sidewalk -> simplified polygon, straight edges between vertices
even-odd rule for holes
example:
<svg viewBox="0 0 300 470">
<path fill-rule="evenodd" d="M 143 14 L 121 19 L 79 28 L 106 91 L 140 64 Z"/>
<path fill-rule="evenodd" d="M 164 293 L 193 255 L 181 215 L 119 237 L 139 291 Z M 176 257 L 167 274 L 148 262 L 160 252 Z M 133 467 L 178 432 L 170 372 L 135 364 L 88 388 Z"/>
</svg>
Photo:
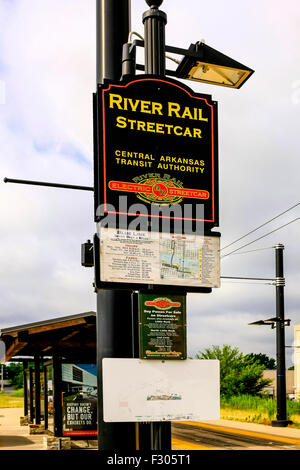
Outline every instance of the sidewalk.
<svg viewBox="0 0 300 470">
<path fill-rule="evenodd" d="M 28 426 L 20 426 L 20 416 L 23 416 L 23 408 L 0 408 L 0 450 L 44 450 L 43 435 L 29 435 L 29 431 Z M 216 426 L 222 428 L 226 428 L 227 431 L 253 433 L 262 435 L 266 435 L 299 441 L 300 446 L 300 429 L 288 427 L 282 428 L 276 428 L 266 425 L 251 423 L 246 423 L 228 420 L 217 420 L 213 421 L 208 421 L 198 422 L 194 424 L 206 426 Z M 172 445 L 173 450 L 180 450 L 178 446 Z M 193 425 L 193 422 L 187 422 L 187 424 Z"/>
<path fill-rule="evenodd" d="M 28 426 L 20 426 L 20 416 L 23 416 L 23 408 L 0 408 L 0 451 L 4 450 L 8 450 L 12 451 L 17 450 L 44 450 L 43 443 L 43 435 L 29 435 L 29 431 Z"/>
<path fill-rule="evenodd" d="M 299 440 L 300 445 L 300 428 L 284 427 L 279 428 L 261 424 L 251 423 L 220 419 L 221 420 L 209 421 L 204 421 L 200 424 L 218 426 L 222 427 L 231 428 L 233 432 L 235 430 L 239 430 L 263 434 L 267 434 L 273 436 L 282 437 Z"/>
</svg>

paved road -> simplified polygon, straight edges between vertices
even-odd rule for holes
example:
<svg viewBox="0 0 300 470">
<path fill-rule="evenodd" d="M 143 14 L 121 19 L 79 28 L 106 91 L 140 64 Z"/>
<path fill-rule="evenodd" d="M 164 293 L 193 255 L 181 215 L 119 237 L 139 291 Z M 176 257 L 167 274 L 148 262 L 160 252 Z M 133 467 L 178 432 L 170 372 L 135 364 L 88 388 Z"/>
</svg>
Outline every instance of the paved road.
<svg viewBox="0 0 300 470">
<path fill-rule="evenodd" d="M 10 394 L 16 391 L 7 380 L 4 380 L 4 393 L 6 393 Z"/>
<path fill-rule="evenodd" d="M 20 426 L 20 416 L 23 416 L 23 408 L 0 408 L 0 458 L 2 457 L 1 450 L 8 450 L 12 451 L 23 450 L 44 450 L 43 435 L 29 435 L 28 426 Z"/>
<path fill-rule="evenodd" d="M 224 426 L 217 426 L 209 424 L 197 423 L 173 423 L 172 428 L 173 444 L 183 449 L 190 450 L 281 450 L 300 450 L 300 439 L 288 437 L 283 437 L 271 434 L 228 428 Z"/>
</svg>

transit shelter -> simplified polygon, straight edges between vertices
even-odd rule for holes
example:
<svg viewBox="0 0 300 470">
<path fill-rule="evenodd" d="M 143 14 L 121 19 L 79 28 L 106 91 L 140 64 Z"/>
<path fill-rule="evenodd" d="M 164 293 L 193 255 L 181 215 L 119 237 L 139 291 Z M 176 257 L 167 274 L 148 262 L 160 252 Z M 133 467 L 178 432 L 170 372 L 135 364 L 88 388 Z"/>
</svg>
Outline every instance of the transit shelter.
<svg viewBox="0 0 300 470">
<path fill-rule="evenodd" d="M 29 424 L 43 425 L 45 432 L 56 437 L 68 436 L 75 439 L 96 439 L 97 433 L 97 377 L 96 354 L 96 312 L 88 312 L 5 328 L 0 330 L 0 340 L 5 343 L 6 351 L 6 362 L 23 362 L 24 402 L 24 416 Z"/>
</svg>

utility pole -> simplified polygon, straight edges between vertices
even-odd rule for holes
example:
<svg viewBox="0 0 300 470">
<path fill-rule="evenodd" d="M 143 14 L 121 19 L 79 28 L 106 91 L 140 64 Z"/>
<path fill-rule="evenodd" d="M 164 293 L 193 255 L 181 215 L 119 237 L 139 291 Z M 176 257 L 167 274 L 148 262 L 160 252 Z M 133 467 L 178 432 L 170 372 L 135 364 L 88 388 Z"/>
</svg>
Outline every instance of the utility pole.
<svg viewBox="0 0 300 470">
<path fill-rule="evenodd" d="M 272 280 L 275 281 L 276 291 L 276 317 L 273 317 L 266 320 L 260 320 L 250 323 L 250 325 L 270 325 L 272 329 L 276 327 L 276 349 L 277 375 L 276 379 L 277 383 L 277 419 L 272 421 L 272 427 L 285 427 L 293 422 L 287 419 L 286 394 L 286 374 L 285 351 L 285 326 L 290 326 L 290 319 L 285 320 L 284 299 L 284 291 L 285 283 L 283 261 L 283 255 L 284 245 L 278 243 L 275 247 L 275 279 L 255 278 L 234 278 L 238 279 Z"/>
<path fill-rule="evenodd" d="M 4 390 L 4 364 L 1 364 L 1 391 L 3 394 Z"/>
<path fill-rule="evenodd" d="M 165 26 L 167 22 L 167 16 L 164 11 L 159 10 L 159 6 L 162 4 L 163 0 L 146 0 L 146 3 L 150 6 L 150 10 L 146 11 L 143 15 L 144 30 L 145 66 L 145 73 L 150 75 L 165 76 Z M 151 450 L 171 450 L 171 422 L 154 422 L 150 424 L 151 434 Z"/>
<path fill-rule="evenodd" d="M 164 76 L 165 74 L 165 26 L 167 22 L 167 15 L 158 8 L 163 2 L 163 0 L 146 0 L 146 3 L 150 6 L 150 10 L 146 11 L 143 15 L 145 51 L 145 73 L 148 74 Z"/>
<path fill-rule="evenodd" d="M 40 375 L 40 358 L 38 354 L 36 354 L 34 358 L 35 376 L 35 424 L 39 425 L 40 423 L 41 425 L 41 398 L 40 394 L 41 390 Z"/>
<path fill-rule="evenodd" d="M 109 290 L 99 289 L 97 293 L 97 342 L 98 396 L 98 450 L 136 450 L 135 433 L 135 423 L 105 423 L 103 419 L 102 378 L 102 358 L 133 358 L 131 302 L 131 292 L 126 290 Z M 97 30 L 96 39 L 97 61 L 96 72 L 97 84 L 103 84 L 105 79 L 120 80 L 122 73 L 122 54 L 123 44 L 127 43 L 130 29 L 130 0 L 96 0 L 97 12 Z"/>
<path fill-rule="evenodd" d="M 284 291 L 285 281 L 284 276 L 283 255 L 284 245 L 278 243 L 275 247 L 276 282 L 276 349 L 277 371 L 277 419 L 272 421 L 272 427 L 284 427 L 291 423 L 291 421 L 287 420 L 286 395 L 286 374 L 285 351 L 285 321 L 284 298 Z"/>
</svg>

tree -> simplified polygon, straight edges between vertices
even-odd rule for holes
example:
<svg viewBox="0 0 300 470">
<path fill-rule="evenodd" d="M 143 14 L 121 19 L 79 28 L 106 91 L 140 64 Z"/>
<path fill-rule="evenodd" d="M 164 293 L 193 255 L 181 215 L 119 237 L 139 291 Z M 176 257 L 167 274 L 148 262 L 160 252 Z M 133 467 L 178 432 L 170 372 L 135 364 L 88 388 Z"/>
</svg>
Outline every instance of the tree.
<svg viewBox="0 0 300 470">
<path fill-rule="evenodd" d="M 275 359 L 271 358 L 269 358 L 266 354 L 260 353 L 251 353 L 246 355 L 249 359 L 253 359 L 255 363 L 256 362 L 257 362 L 263 365 L 265 369 L 274 370 L 276 369 L 276 363 Z"/>
<path fill-rule="evenodd" d="M 23 364 L 21 363 L 9 363 L 9 364 L 6 368 L 6 377 L 13 387 L 17 389 L 22 388 L 23 384 Z"/>
<path fill-rule="evenodd" d="M 216 359 L 220 361 L 220 392 L 222 396 L 228 396 L 244 394 L 255 395 L 259 394 L 265 386 L 270 385 L 271 381 L 263 378 L 264 366 L 253 359 L 248 357 L 239 351 L 237 347 L 233 348 L 229 345 L 225 345 L 221 348 L 215 345 L 210 348 L 205 349 L 204 352 L 199 351 L 195 356 L 196 359 Z"/>
</svg>

